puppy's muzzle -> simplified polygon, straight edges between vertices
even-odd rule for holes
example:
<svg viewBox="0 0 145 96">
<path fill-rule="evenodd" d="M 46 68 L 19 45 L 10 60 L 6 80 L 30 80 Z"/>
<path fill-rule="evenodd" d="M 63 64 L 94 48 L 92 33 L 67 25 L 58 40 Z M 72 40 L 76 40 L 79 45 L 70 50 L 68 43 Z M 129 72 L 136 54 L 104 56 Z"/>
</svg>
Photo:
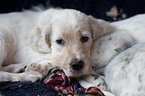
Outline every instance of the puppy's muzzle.
<svg viewBox="0 0 145 96">
<path fill-rule="evenodd" d="M 82 60 L 78 61 L 79 60 L 75 60 L 71 62 L 70 65 L 72 69 L 78 71 L 82 69 L 84 65 L 84 62 Z"/>
</svg>

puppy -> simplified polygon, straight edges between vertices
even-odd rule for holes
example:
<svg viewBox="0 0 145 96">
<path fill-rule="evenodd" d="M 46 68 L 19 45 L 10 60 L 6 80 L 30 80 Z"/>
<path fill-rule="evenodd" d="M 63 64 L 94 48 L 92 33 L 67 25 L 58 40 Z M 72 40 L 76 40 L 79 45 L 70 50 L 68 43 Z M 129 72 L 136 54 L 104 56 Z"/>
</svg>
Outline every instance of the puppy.
<svg viewBox="0 0 145 96">
<path fill-rule="evenodd" d="M 92 69 L 91 57 L 91 53 L 93 42 L 102 36 L 114 31 L 114 28 L 108 23 L 102 20 L 95 19 L 91 16 L 88 16 L 78 11 L 69 9 L 48 9 L 48 10 L 36 12 L 30 11 L 20 12 L 5 14 L 0 14 L 0 54 L 0 81 L 33 81 L 41 80 L 47 73 L 50 68 L 55 67 L 61 67 L 69 77 L 77 77 L 85 75 L 90 74 Z"/>
<path fill-rule="evenodd" d="M 145 16 L 144 14 L 142 15 L 138 15 L 134 17 L 125 20 L 112 23 L 109 23 L 115 28 L 115 32 L 108 35 L 102 37 L 95 41 L 93 46 L 92 49 L 92 53 L 93 69 L 98 73 L 104 74 L 105 75 L 105 79 L 110 90 L 116 96 L 145 96 L 145 74 L 144 76 L 145 70 L 145 58 L 144 60 L 145 52 L 145 37 L 144 39 L 145 33 Z"/>
</svg>

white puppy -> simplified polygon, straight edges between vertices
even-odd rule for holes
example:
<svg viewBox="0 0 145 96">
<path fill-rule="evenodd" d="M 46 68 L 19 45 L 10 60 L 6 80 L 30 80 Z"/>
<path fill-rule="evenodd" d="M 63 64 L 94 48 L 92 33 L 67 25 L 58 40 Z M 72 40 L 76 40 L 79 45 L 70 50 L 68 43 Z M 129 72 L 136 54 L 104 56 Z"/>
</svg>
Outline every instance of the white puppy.
<svg viewBox="0 0 145 96">
<path fill-rule="evenodd" d="M 90 73 L 92 69 L 91 60 L 91 49 L 93 41 L 102 36 L 111 32 L 113 32 L 114 28 L 104 21 L 96 19 L 90 16 L 88 16 L 78 11 L 69 9 L 47 9 L 49 10 L 36 12 L 28 11 L 17 13 L 1 14 L 0 17 L 0 56 L 0 81 L 35 81 L 43 78 L 47 73 L 50 68 L 55 67 L 62 67 L 65 72 L 68 76 L 78 77 L 79 76 L 86 75 Z"/>
<path fill-rule="evenodd" d="M 90 74 L 92 70 L 92 66 L 95 71 L 98 72 L 98 69 L 104 69 L 107 83 L 111 91 L 117 96 L 144 96 L 145 92 L 145 82 L 144 84 L 145 77 L 144 73 L 145 68 L 144 59 L 144 43 L 145 29 L 144 24 L 145 26 L 145 16 L 141 15 L 122 21 L 117 22 L 110 24 L 104 21 L 93 18 L 82 13 L 74 10 L 66 9 L 49 9 L 45 11 L 33 12 L 32 11 L 28 12 L 17 13 L 3 14 L 0 15 L 0 57 L 0 81 L 35 81 L 43 78 L 47 73 L 50 68 L 55 67 L 62 67 L 65 72 L 68 76 L 76 77 L 85 75 Z M 110 34 L 99 39 L 98 38 L 109 33 Z M 132 47 L 130 47 L 138 43 L 143 43 Z M 22 71 L 22 73 L 16 73 Z"/>
<path fill-rule="evenodd" d="M 115 22 L 110 24 L 117 30 L 115 32 L 108 35 L 100 38 L 94 43 L 92 53 L 93 69 L 97 72 L 104 72 L 106 81 L 111 91 L 111 92 L 115 94 L 115 96 L 145 96 L 145 58 L 144 60 L 145 52 L 145 15 L 137 15 L 137 16 L 130 18 L 126 20 Z"/>
</svg>

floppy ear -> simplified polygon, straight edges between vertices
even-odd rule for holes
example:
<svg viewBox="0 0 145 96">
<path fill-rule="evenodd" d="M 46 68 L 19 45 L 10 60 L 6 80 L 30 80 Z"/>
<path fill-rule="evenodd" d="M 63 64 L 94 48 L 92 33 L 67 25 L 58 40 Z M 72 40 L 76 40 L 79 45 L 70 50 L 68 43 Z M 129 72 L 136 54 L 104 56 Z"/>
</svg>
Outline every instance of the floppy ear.
<svg viewBox="0 0 145 96">
<path fill-rule="evenodd" d="M 89 18 L 91 29 L 93 40 L 95 40 L 102 36 L 110 33 L 115 31 L 114 27 L 110 25 L 110 23 L 103 20 L 97 19 L 91 16 L 89 16 Z"/>
<path fill-rule="evenodd" d="M 45 28 L 39 27 L 35 27 L 32 31 L 31 33 L 30 31 L 30 36 L 28 38 L 29 45 L 33 48 L 32 49 L 41 53 L 48 54 L 46 53 L 50 53 L 51 49 L 50 48 L 51 46 L 50 41 L 50 37 L 51 33 L 49 28 L 43 27 Z"/>
</svg>

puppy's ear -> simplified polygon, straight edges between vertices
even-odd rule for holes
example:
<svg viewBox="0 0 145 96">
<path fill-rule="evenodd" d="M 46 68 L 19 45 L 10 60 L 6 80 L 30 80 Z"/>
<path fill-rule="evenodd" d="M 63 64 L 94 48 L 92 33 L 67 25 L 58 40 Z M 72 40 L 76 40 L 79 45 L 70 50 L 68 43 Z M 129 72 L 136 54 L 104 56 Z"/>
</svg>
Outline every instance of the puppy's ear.
<svg viewBox="0 0 145 96">
<path fill-rule="evenodd" d="M 50 38 L 51 33 L 49 28 L 35 27 L 32 31 L 31 33 L 30 31 L 30 36 L 28 38 L 29 45 L 33 48 L 32 49 L 38 52 L 43 53 L 45 54 L 50 53 L 51 49 L 49 48 L 51 47 Z"/>
<path fill-rule="evenodd" d="M 97 19 L 91 16 L 89 16 L 89 20 L 91 28 L 91 29 L 93 40 L 95 40 L 104 35 L 108 34 L 112 32 L 114 32 L 114 30 L 115 30 L 113 26 L 110 25 L 110 23 L 103 20 Z"/>
</svg>

